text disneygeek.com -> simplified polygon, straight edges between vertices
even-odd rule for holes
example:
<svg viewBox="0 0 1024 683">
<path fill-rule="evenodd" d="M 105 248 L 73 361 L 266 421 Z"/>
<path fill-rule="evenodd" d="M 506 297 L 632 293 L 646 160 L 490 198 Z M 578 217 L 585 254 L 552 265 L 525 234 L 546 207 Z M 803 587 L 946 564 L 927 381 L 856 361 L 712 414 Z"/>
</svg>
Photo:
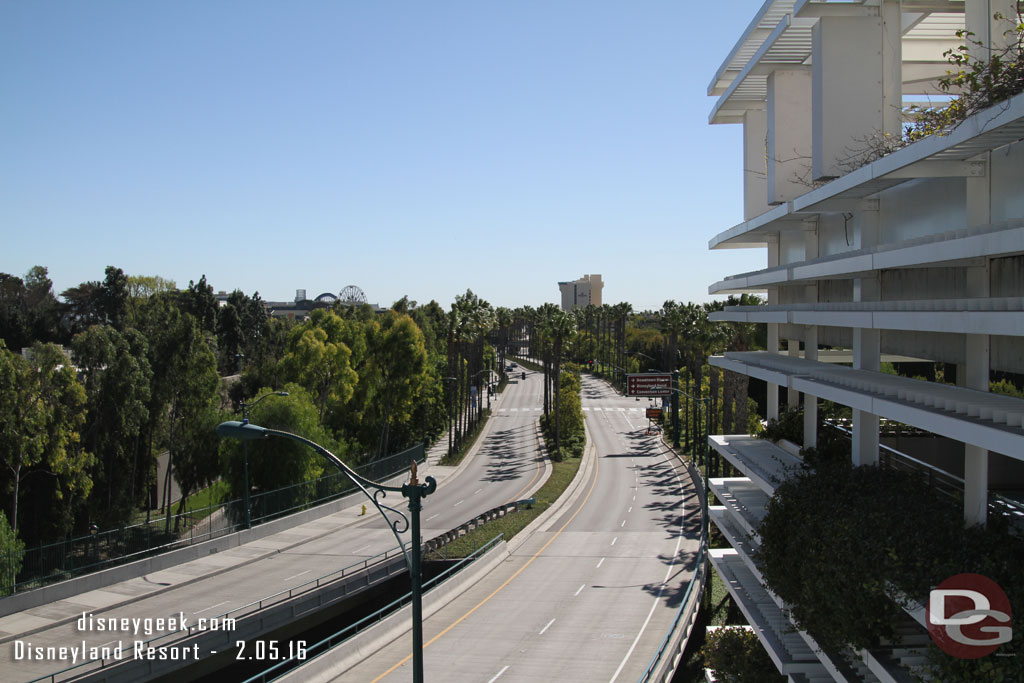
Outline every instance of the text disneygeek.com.
<svg viewBox="0 0 1024 683">
<path fill-rule="evenodd" d="M 198 643 L 173 645 L 161 645 L 138 639 L 126 640 L 117 639 L 98 645 L 90 645 L 84 640 L 72 645 L 43 645 L 20 639 L 14 641 L 14 661 L 37 660 L 67 662 L 73 664 L 95 660 L 196 660 L 216 651 L 204 652 L 201 656 Z M 231 631 L 235 629 L 235 620 L 231 618 L 209 619 L 188 619 L 183 612 L 168 617 L 146 618 L 99 617 L 84 611 L 76 623 L 78 631 L 84 633 L 124 634 L 136 637 L 175 633 L 185 631 L 189 634 L 205 631 Z"/>
</svg>

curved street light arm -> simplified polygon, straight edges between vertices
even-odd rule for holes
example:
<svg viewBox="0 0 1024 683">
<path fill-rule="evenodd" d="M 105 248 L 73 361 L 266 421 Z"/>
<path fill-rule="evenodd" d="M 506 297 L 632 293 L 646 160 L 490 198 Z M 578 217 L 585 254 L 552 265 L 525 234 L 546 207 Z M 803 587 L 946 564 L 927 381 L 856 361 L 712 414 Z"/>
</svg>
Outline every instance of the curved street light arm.
<svg viewBox="0 0 1024 683">
<path fill-rule="evenodd" d="M 238 438 L 244 440 L 262 439 L 277 436 L 305 444 L 326 458 L 346 475 L 364 494 L 377 509 L 388 524 L 408 563 L 410 559 L 400 534 L 409 530 L 410 526 L 409 518 L 402 512 L 381 502 L 378 498 L 384 498 L 388 492 L 396 492 L 408 497 L 410 487 L 420 484 L 415 479 L 415 462 L 413 466 L 413 480 L 402 486 L 389 486 L 364 478 L 353 470 L 337 456 L 322 446 L 306 438 L 289 432 L 262 427 L 246 422 L 229 421 L 218 425 L 217 431 L 220 436 Z M 421 489 L 420 497 L 428 495 L 436 490 L 436 480 L 428 475 Z M 391 519 L 384 510 L 394 513 L 400 519 Z M 372 488 L 376 491 L 372 495 L 368 488 Z M 411 542 L 418 543 L 420 539 L 412 539 Z"/>
</svg>

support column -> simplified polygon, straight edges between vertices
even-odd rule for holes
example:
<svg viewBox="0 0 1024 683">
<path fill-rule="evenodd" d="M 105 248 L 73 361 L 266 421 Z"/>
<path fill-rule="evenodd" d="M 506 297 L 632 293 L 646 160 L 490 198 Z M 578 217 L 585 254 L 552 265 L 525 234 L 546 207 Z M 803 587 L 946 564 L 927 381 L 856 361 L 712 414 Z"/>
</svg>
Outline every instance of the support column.
<svg viewBox="0 0 1024 683">
<path fill-rule="evenodd" d="M 799 407 L 799 392 L 791 387 L 787 388 L 787 408 L 794 409 Z M 796 339 L 788 339 L 787 342 L 788 356 L 794 358 L 799 357 L 799 351 L 800 341 Z"/>
<path fill-rule="evenodd" d="M 779 385 L 774 383 L 768 382 L 767 387 L 766 411 L 768 420 L 779 418 Z M 767 351 L 774 353 L 778 353 L 779 345 L 779 337 L 778 324 L 774 323 L 767 323 Z"/>
<path fill-rule="evenodd" d="M 879 418 L 876 414 L 854 409 L 853 414 L 852 458 L 854 466 L 878 464 L 879 455 Z M 854 329 L 854 368 L 878 371 L 880 367 L 880 339 L 878 330 Z"/>
<path fill-rule="evenodd" d="M 768 382 L 767 386 L 766 405 L 766 419 L 779 419 L 779 385 Z M 769 236 L 767 248 L 767 264 L 768 268 L 780 265 L 780 248 L 778 235 Z M 775 323 L 767 323 L 767 351 L 771 353 L 779 353 L 779 325 Z M 769 305 L 777 303 L 778 295 L 777 288 L 768 288 L 767 295 L 767 301 Z"/>
<path fill-rule="evenodd" d="M 852 458 L 854 465 L 873 465 L 879 462 L 879 417 L 875 414 L 854 409 L 853 415 Z M 880 332 L 876 329 L 853 328 L 852 332 L 853 344 L 853 368 L 879 372 L 880 368 Z M 877 202 L 864 201 L 858 216 L 855 241 L 859 248 L 877 245 L 879 241 L 880 222 Z M 881 297 L 878 276 L 854 278 L 853 301 L 877 301 Z"/>
<path fill-rule="evenodd" d="M 987 450 L 971 444 L 964 444 L 964 520 L 966 525 L 985 525 L 987 520 L 988 491 L 989 487 L 988 474 L 989 454 Z M 979 391 L 988 391 L 990 378 L 990 339 L 988 335 L 967 334 L 965 338 L 965 363 L 957 368 L 958 384 Z M 969 297 L 988 296 L 989 292 L 990 272 L 988 265 L 967 269 L 967 290 Z"/>
<path fill-rule="evenodd" d="M 803 443 L 804 447 L 817 447 L 817 430 L 818 412 L 817 397 L 804 392 L 804 418 L 803 429 L 804 439 Z M 817 326 L 807 326 L 805 330 L 804 344 L 805 348 L 805 360 L 817 360 L 818 354 L 817 343 L 818 331 Z"/>
<path fill-rule="evenodd" d="M 969 0 L 965 5 L 965 28 L 972 33 L 977 45 L 969 43 L 968 47 L 973 56 L 980 59 L 988 59 L 990 54 L 1006 48 L 1014 34 L 1012 18 L 1016 17 L 1016 0 Z M 988 474 L 988 451 L 972 444 L 964 444 L 964 520 L 966 525 L 985 524 L 987 520 Z M 965 363 L 957 368 L 958 385 L 981 391 L 989 391 L 990 367 L 990 343 L 987 335 L 965 335 Z M 991 222 L 991 174 L 987 172 L 985 176 L 966 178 L 967 221 L 970 228 Z M 990 273 L 987 265 L 967 269 L 967 297 L 990 297 Z M 990 162 L 991 153 L 986 153 L 974 158 Z M 1005 19 L 994 19 L 995 14 L 1001 14 Z"/>
</svg>

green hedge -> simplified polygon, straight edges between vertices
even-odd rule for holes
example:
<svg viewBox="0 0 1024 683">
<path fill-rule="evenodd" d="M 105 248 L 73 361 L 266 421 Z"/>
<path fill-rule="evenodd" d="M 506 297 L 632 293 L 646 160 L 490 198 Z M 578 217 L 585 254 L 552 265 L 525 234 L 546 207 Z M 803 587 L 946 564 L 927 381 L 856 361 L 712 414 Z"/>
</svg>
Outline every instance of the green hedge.
<svg viewBox="0 0 1024 683">
<path fill-rule="evenodd" d="M 930 671 L 938 681 L 1024 680 L 1024 543 L 996 521 L 987 528 L 963 528 L 961 509 L 950 501 L 937 498 L 920 476 L 876 467 L 850 467 L 847 461 L 828 459 L 783 483 L 775 492 L 758 532 L 763 542 L 755 556 L 768 587 L 791 606 L 793 618 L 800 627 L 810 632 L 824 649 L 835 652 L 850 644 L 857 648 L 874 646 L 880 638 L 892 638 L 894 621 L 904 615 L 888 593 L 890 585 L 924 603 L 930 590 L 949 577 L 961 573 L 979 573 L 998 583 L 1011 599 L 1013 615 L 1013 640 L 1000 648 L 997 655 L 969 661 L 949 657 L 933 646 L 929 652 Z"/>
<path fill-rule="evenodd" d="M 708 632 L 702 652 L 706 666 L 714 671 L 716 680 L 726 683 L 776 683 L 787 681 L 786 677 L 778 674 L 773 662 L 761 645 L 756 635 L 749 629 L 738 627 L 725 627 Z"/>
</svg>

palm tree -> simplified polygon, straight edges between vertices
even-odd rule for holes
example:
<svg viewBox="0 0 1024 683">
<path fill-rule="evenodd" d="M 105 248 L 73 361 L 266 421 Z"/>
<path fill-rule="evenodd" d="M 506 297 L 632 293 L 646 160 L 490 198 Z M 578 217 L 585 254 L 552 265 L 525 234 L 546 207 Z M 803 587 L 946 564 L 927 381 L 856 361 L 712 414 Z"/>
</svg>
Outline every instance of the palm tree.
<svg viewBox="0 0 1024 683">
<path fill-rule="evenodd" d="M 544 376 L 544 416 L 548 415 L 550 411 L 551 381 L 552 376 L 551 345 L 552 340 L 551 329 L 552 322 L 556 315 L 562 312 L 559 307 L 552 303 L 546 303 L 537 309 L 537 316 L 534 334 L 538 336 L 539 347 L 541 352 Z"/>
<path fill-rule="evenodd" d="M 562 311 L 555 311 L 548 320 L 548 326 L 553 344 L 554 368 L 554 380 L 555 396 L 554 400 L 555 414 L 555 442 L 557 457 L 561 460 L 560 423 L 560 379 L 562 352 L 564 343 L 576 334 L 576 322 L 574 317 Z"/>
<path fill-rule="evenodd" d="M 632 306 L 627 302 L 620 302 L 613 307 L 613 311 L 616 323 L 616 365 L 620 368 L 625 368 L 625 347 L 626 327 L 628 318 L 632 311 Z M 624 391 L 626 379 L 625 378 L 625 370 L 620 370 L 620 384 Z"/>
<path fill-rule="evenodd" d="M 687 331 L 687 318 L 684 307 L 682 307 L 673 300 L 666 300 L 658 313 L 661 333 L 667 337 L 667 353 L 662 367 L 667 369 L 675 375 L 679 367 L 678 354 L 678 345 L 679 337 Z M 672 404 L 673 443 L 677 448 L 679 444 L 679 437 L 678 394 L 673 391 Z"/>
<path fill-rule="evenodd" d="M 498 346 L 500 371 L 504 372 L 508 350 L 510 330 L 513 322 L 513 312 L 509 309 L 505 307 L 498 307 L 495 312 L 495 319 L 497 326 Z"/>
</svg>

